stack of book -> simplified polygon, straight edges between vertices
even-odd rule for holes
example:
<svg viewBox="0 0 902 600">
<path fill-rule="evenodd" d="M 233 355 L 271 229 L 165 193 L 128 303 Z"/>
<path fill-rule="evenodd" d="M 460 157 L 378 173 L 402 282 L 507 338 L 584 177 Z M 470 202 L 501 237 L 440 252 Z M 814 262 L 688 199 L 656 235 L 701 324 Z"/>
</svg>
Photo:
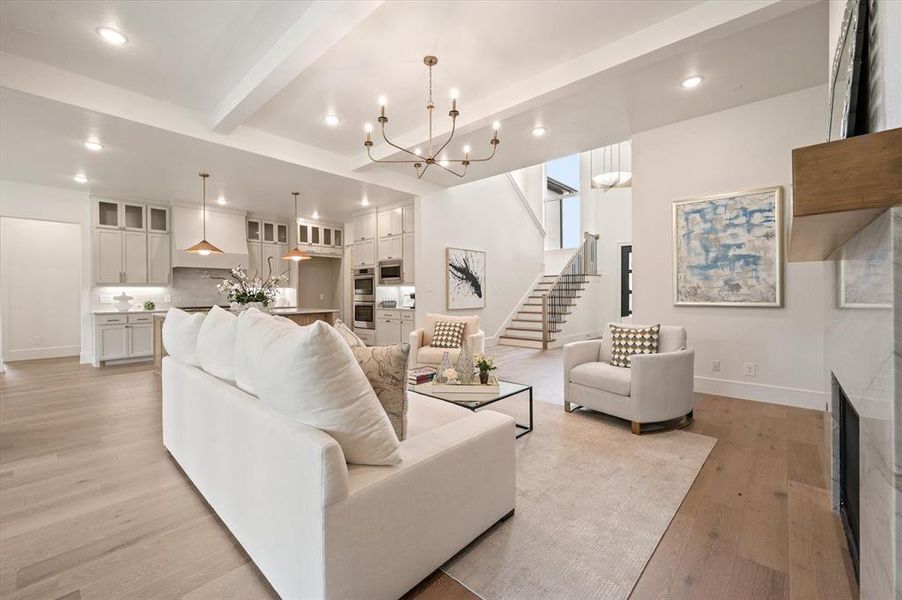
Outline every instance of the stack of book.
<svg viewBox="0 0 902 600">
<path fill-rule="evenodd" d="M 408 383 L 411 385 L 416 385 L 426 383 L 432 381 L 436 373 L 437 369 L 434 367 L 417 367 L 419 368 L 412 369 L 408 371 Z"/>
</svg>

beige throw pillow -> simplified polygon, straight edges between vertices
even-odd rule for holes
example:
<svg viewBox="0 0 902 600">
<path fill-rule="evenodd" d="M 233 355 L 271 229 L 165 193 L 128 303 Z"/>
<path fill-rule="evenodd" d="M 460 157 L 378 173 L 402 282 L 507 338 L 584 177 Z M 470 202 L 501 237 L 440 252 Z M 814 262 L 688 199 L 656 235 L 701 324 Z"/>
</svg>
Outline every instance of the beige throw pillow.
<svg viewBox="0 0 902 600">
<path fill-rule="evenodd" d="M 351 349 L 357 361 L 386 413 L 399 440 L 406 440 L 408 401 L 406 383 L 407 364 L 410 346 L 406 344 L 375 347 L 356 346 Z"/>
<path fill-rule="evenodd" d="M 620 327 L 622 326 L 610 325 L 612 345 L 611 365 L 629 368 L 631 364 L 631 356 L 639 354 L 657 354 L 660 325 L 644 327 Z"/>
<path fill-rule="evenodd" d="M 338 332 L 351 348 L 362 347 L 366 346 L 362 339 L 358 336 L 348 327 L 340 319 L 336 319 L 334 325 L 335 330 Z"/>
</svg>

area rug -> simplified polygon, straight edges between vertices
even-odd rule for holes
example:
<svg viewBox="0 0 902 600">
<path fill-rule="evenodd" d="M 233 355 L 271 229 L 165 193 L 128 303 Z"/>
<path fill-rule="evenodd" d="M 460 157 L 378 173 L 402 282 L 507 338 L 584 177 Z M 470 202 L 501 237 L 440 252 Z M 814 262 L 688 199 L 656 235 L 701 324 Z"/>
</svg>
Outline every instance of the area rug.
<svg viewBox="0 0 902 600">
<path fill-rule="evenodd" d="M 517 495 L 515 516 L 488 531 L 442 566 L 442 570 L 485 600 L 525 600 L 545 598 L 591 599 L 625 599 L 629 595 L 699 471 L 716 442 L 714 438 L 684 431 L 671 431 L 633 436 L 628 424 L 587 410 L 566 414 L 561 406 L 535 401 L 535 430 L 517 441 Z M 492 406 L 515 416 L 521 422 L 525 418 L 524 401 L 513 398 Z"/>
</svg>

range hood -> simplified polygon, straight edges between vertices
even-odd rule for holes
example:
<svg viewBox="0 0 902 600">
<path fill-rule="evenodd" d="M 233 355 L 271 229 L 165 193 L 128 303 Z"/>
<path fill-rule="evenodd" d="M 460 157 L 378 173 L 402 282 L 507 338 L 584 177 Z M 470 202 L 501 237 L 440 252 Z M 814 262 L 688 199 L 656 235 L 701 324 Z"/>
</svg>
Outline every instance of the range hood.
<svg viewBox="0 0 902 600">
<path fill-rule="evenodd" d="M 203 237 L 203 213 L 201 207 L 172 206 L 172 224 L 173 246 L 172 267 L 208 268 L 229 268 L 248 264 L 248 248 L 246 234 L 246 219 L 244 213 L 225 211 L 207 208 L 206 227 L 206 237 L 213 244 L 222 250 L 222 254 L 204 256 L 184 251 Z"/>
</svg>

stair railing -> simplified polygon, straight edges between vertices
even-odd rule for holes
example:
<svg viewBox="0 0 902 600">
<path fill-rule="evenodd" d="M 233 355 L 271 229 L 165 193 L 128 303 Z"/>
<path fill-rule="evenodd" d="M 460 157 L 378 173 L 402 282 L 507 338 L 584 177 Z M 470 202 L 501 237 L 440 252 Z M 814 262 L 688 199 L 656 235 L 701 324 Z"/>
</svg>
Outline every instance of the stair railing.
<svg viewBox="0 0 902 600">
<path fill-rule="evenodd" d="M 563 317 L 575 303 L 581 285 L 588 276 L 598 275 L 598 267 L 597 244 L 599 235 L 586 232 L 581 244 L 561 270 L 549 289 L 542 296 L 542 348 L 547 350 L 551 340 L 552 328 L 563 321 Z"/>
</svg>

